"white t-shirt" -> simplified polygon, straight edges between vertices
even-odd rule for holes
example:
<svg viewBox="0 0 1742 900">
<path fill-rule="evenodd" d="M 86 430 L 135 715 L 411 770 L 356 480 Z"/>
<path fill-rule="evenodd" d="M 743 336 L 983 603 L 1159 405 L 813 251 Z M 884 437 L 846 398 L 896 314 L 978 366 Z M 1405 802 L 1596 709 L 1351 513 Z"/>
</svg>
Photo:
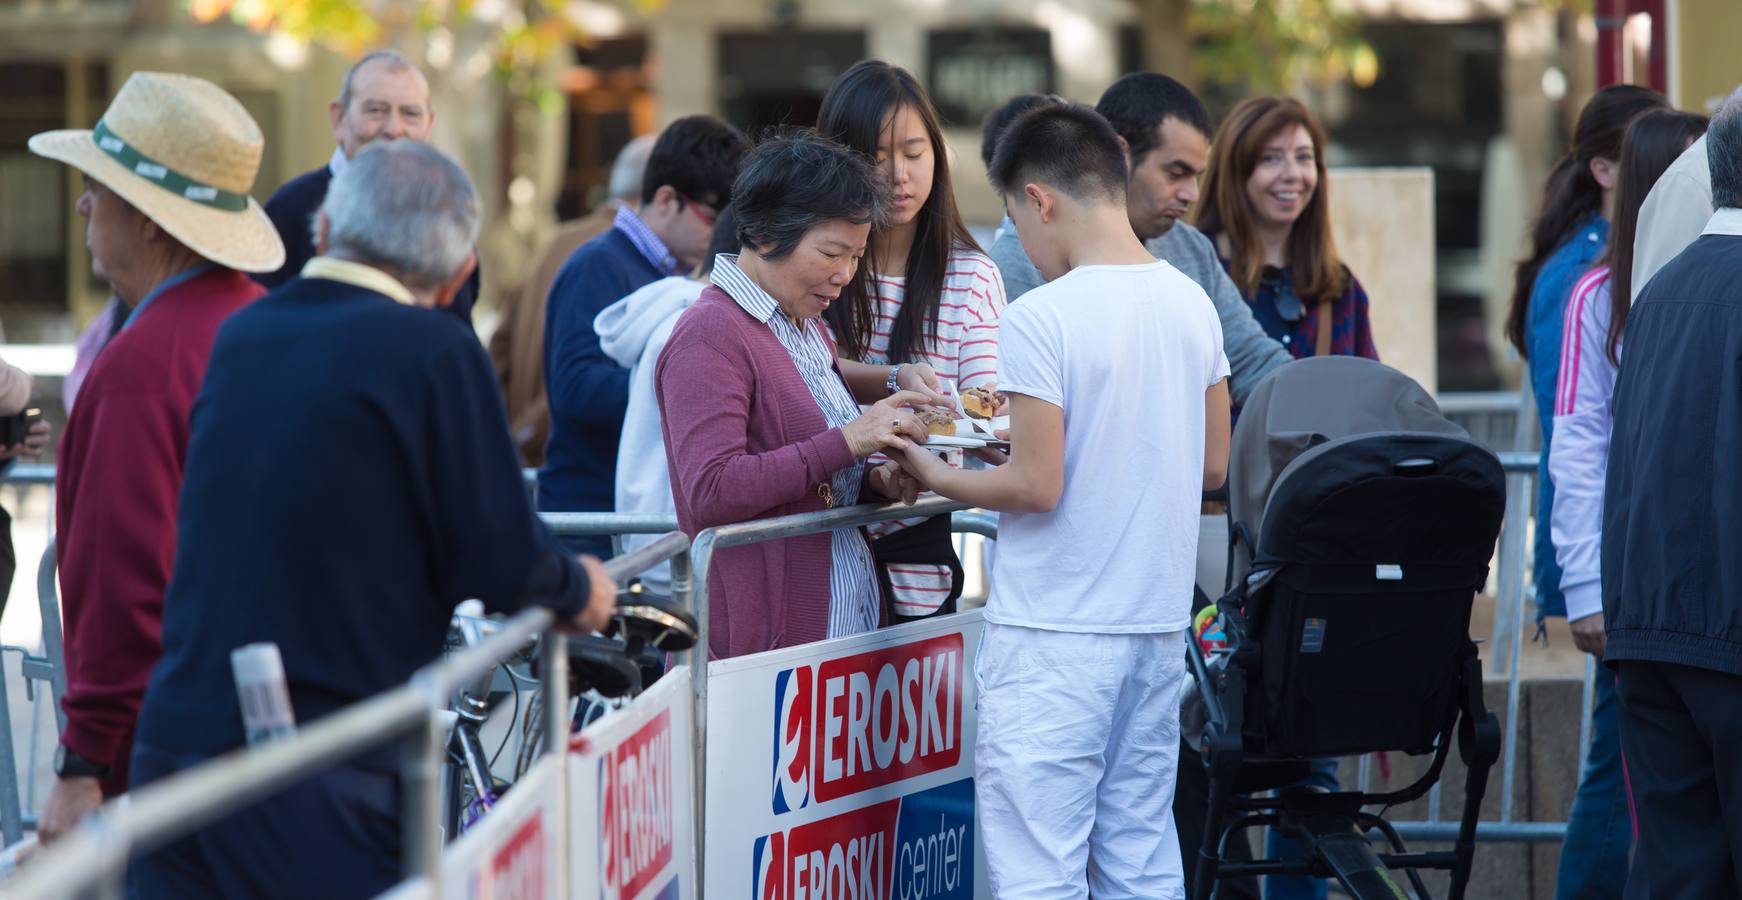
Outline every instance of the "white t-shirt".
<svg viewBox="0 0 1742 900">
<path fill-rule="evenodd" d="M 1005 513 L 1001 518 L 992 589 L 984 617 L 995 623 L 1061 631 L 1115 633 L 1160 633 L 1182 630 L 1189 624 L 1203 479 L 1205 390 L 1229 375 L 1217 312 L 1202 288 L 1166 262 L 1132 266 L 1083 266 L 1026 294 L 1002 313 L 999 335 L 1001 390 L 1057 404 L 1065 413 L 1064 493 L 1052 513 Z"/>
</svg>

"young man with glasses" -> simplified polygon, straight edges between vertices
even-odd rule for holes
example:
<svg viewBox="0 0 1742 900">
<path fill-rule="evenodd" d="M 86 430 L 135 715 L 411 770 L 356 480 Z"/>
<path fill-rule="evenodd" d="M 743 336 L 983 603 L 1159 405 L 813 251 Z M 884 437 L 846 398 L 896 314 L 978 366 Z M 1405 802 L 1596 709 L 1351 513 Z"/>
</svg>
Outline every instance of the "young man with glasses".
<svg viewBox="0 0 1742 900">
<path fill-rule="evenodd" d="M 550 436 L 538 484 L 538 507 L 544 511 L 610 511 L 613 507 L 617 450 L 627 404 L 629 373 L 602 351 L 593 321 L 603 309 L 651 282 L 695 270 L 711 242 L 715 220 L 731 199 L 731 187 L 749 143 L 737 129 L 709 116 L 692 116 L 676 120 L 662 132 L 649 155 L 638 206 L 620 208 L 611 229 L 574 251 L 551 286 L 546 308 L 544 364 L 551 420 Z M 608 557 L 608 538 L 571 539 L 570 548 Z"/>
</svg>

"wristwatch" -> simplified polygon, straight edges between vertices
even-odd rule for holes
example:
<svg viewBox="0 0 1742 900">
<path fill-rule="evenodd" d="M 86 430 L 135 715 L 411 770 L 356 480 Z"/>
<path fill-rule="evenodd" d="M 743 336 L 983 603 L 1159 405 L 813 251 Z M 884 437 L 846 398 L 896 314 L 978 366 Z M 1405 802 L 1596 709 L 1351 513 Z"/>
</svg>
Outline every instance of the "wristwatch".
<svg viewBox="0 0 1742 900">
<path fill-rule="evenodd" d="M 886 381 L 886 388 L 889 394 L 893 395 L 899 391 L 899 379 L 900 371 L 907 364 L 897 364 L 891 368 L 890 372 Z"/>
<path fill-rule="evenodd" d="M 57 747 L 54 765 L 56 775 L 61 778 L 88 777 L 101 779 L 108 776 L 111 770 L 110 766 L 96 763 L 81 756 L 62 744 Z"/>
</svg>

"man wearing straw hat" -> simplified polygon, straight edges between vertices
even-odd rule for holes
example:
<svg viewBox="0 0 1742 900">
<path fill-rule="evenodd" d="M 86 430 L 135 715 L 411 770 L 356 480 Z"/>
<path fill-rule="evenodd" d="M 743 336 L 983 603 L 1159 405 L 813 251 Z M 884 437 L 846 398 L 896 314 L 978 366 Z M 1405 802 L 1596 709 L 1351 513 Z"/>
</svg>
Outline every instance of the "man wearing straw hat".
<svg viewBox="0 0 1742 900">
<path fill-rule="evenodd" d="M 124 327 L 92 366 L 60 443 L 56 515 L 67 687 L 63 703 L 66 719 L 55 761 L 58 779 L 39 823 L 42 840 L 53 841 L 109 796 L 125 792 L 134 726 L 148 678 L 161 653 L 160 617 L 176 550 L 176 513 L 189 432 L 189 417 L 220 322 L 264 292 L 245 273 L 272 271 L 284 261 L 282 242 L 259 204 L 249 197 L 264 147 L 263 133 L 238 101 L 209 81 L 184 75 L 142 72 L 131 75 L 94 129 L 47 132 L 30 138 L 31 151 L 82 171 L 85 189 L 76 206 L 86 220 L 93 272 L 133 309 Z"/>
</svg>

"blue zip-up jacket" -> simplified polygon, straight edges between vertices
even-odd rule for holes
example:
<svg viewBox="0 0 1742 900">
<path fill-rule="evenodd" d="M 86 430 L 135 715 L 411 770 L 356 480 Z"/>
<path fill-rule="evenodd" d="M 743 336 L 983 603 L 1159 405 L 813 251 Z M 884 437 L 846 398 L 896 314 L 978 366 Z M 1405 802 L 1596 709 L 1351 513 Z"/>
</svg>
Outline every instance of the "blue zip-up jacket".
<svg viewBox="0 0 1742 900">
<path fill-rule="evenodd" d="M 1566 616 L 1565 599 L 1560 589 L 1561 573 L 1550 534 L 1554 488 L 1546 467 L 1552 439 L 1554 399 L 1559 375 L 1565 303 L 1578 280 L 1588 271 L 1605 249 L 1610 225 L 1601 215 L 1593 214 L 1579 224 L 1570 237 L 1550 255 L 1536 276 L 1527 311 L 1526 332 L 1529 376 L 1542 434 L 1543 462 L 1539 465 L 1534 552 L 1534 576 L 1539 621 L 1548 616 Z"/>
</svg>

